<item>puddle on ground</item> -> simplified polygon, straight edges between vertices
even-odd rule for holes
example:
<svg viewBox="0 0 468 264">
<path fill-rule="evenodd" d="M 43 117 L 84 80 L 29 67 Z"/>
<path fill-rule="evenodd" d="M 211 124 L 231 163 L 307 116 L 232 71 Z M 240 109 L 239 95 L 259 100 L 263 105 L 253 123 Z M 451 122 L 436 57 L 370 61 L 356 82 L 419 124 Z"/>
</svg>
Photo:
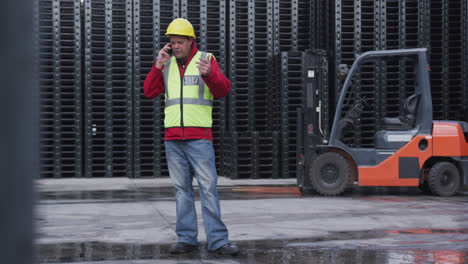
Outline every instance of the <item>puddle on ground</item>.
<svg viewBox="0 0 468 264">
<path fill-rule="evenodd" d="M 241 249 L 241 253 L 233 257 L 220 256 L 206 251 L 206 243 L 200 243 L 198 251 L 182 255 L 169 255 L 169 244 L 156 245 L 152 244 L 126 244 L 95 242 L 48 244 L 38 245 L 39 257 L 40 262 L 55 263 L 72 262 L 99 261 L 174 260 L 183 263 L 188 263 L 197 259 L 201 263 L 208 263 L 212 261 L 220 264 L 222 260 L 227 260 L 231 263 L 283 263 L 287 264 L 300 263 L 319 263 L 323 264 L 348 263 L 364 263 L 369 264 L 394 263 L 403 264 L 410 263 L 415 264 L 438 263 L 462 264 L 468 262 L 468 244 L 466 240 L 456 249 L 448 244 L 444 246 L 432 247 L 423 247 L 417 244 L 407 244 L 401 247 L 378 247 L 360 246 L 343 248 L 338 246 L 313 246 L 315 242 L 343 240 L 363 240 L 405 234 L 443 234 L 452 233 L 467 234 L 467 229 L 413 229 L 409 230 L 368 231 L 346 232 L 336 232 L 324 237 L 305 239 L 244 241 L 235 242 Z"/>
</svg>

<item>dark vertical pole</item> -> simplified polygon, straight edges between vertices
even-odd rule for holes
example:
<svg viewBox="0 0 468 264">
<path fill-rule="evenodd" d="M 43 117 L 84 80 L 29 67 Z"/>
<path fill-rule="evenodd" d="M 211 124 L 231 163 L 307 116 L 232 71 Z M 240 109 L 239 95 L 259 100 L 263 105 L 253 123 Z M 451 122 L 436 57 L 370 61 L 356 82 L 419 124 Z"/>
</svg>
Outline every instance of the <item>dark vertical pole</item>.
<svg viewBox="0 0 468 264">
<path fill-rule="evenodd" d="M 83 165 L 82 148 L 83 139 L 82 132 L 82 91 L 82 43 L 81 12 L 81 0 L 74 0 L 74 18 L 75 36 L 74 34 L 75 42 L 74 49 L 75 59 L 75 81 L 74 85 L 76 102 L 75 103 L 75 158 L 75 177 L 83 177 L 82 163 Z"/>
<path fill-rule="evenodd" d="M 231 163 L 230 161 L 231 167 L 230 166 L 231 171 L 231 179 L 235 179 L 239 178 L 238 167 L 239 148 L 238 139 L 238 133 L 237 131 L 233 131 L 231 135 L 232 135 L 231 148 Z"/>
<path fill-rule="evenodd" d="M 291 50 L 293 51 L 297 51 L 298 49 L 298 27 L 299 13 L 299 9 L 298 11 L 299 5 L 298 0 L 290 0 L 292 1 L 291 6 L 291 17 L 292 15 L 291 19 L 292 41 Z"/>
<path fill-rule="evenodd" d="M 85 91 L 85 98 L 86 128 L 85 143 L 86 155 L 85 159 L 86 169 L 86 177 L 92 177 L 93 173 L 93 169 L 92 162 L 93 159 L 92 154 L 92 141 L 93 133 L 92 129 L 93 124 L 92 113 L 92 101 L 91 103 L 92 95 L 92 74 L 91 65 L 92 67 L 91 58 L 91 4 L 91 0 L 85 0 L 84 6 L 85 8 Z"/>
<path fill-rule="evenodd" d="M 281 97 L 280 95 L 281 100 L 280 105 L 281 103 L 281 143 L 282 165 L 282 173 L 281 177 L 286 178 L 289 174 L 289 162 L 288 139 L 288 135 L 289 137 L 288 130 L 288 52 L 282 52 L 280 60 L 281 64 Z"/>
<path fill-rule="evenodd" d="M 208 22 L 207 5 L 208 5 L 207 0 L 200 0 L 200 37 L 199 35 L 200 41 L 200 46 L 201 50 L 206 51 L 208 51 L 207 42 L 208 42 L 207 23 Z"/>
<path fill-rule="evenodd" d="M 442 112 L 443 120 L 447 120 L 450 118 L 449 115 L 449 63 L 449 17 L 448 19 L 449 11 L 449 5 L 448 0 L 442 0 L 442 59 L 442 103 Z"/>
<path fill-rule="evenodd" d="M 33 239 L 34 235 L 33 220 L 33 179 L 39 178 L 39 128 L 39 85 L 37 81 L 38 60 L 37 37 L 33 38 L 33 18 L 36 17 L 36 31 L 38 19 L 37 11 L 38 5 L 36 1 L 9 1 L 3 3 L 2 26 L 3 37 L 0 52 L 3 64 L 0 68 L 0 82 L 2 86 L 2 94 L 0 101 L 0 121 L 2 125 L 0 132 L 0 170 L 2 174 L 0 188 L 0 206 L 2 213 L 0 220 L 0 258 L 2 263 L 21 264 L 35 263 L 33 252 Z M 31 44 L 36 42 L 36 48 Z M 33 6 L 35 10 L 33 16 Z"/>
<path fill-rule="evenodd" d="M 229 94 L 229 115 L 230 113 L 229 120 L 230 120 L 229 125 L 229 129 L 234 139 L 234 133 L 236 129 L 236 114 L 235 116 L 236 110 L 235 106 L 236 90 L 236 58 L 237 54 L 236 45 L 236 7 L 235 0 L 229 0 L 229 4 L 230 4 L 229 8 L 230 12 L 229 17 L 230 22 L 229 26 L 230 32 L 229 38 L 230 56 L 229 75 L 231 83 L 231 90 Z M 237 145 L 232 147 L 237 148 Z"/>
<path fill-rule="evenodd" d="M 329 75 L 328 57 L 324 56 L 322 61 L 320 78 L 321 78 L 322 89 L 319 92 L 321 104 L 321 126 L 323 129 L 322 133 L 324 138 L 328 138 L 330 130 L 329 125 L 331 114 L 332 109 L 330 108 L 329 93 Z"/>
<path fill-rule="evenodd" d="M 431 32 L 430 21 L 431 23 L 430 16 L 430 1 L 432 0 L 423 0 L 424 2 L 424 26 L 425 30 L 424 31 L 425 35 L 424 36 L 424 40 L 423 47 L 426 47 L 427 49 L 427 56 L 429 63 L 431 60 L 430 61 L 431 55 Z"/>
<path fill-rule="evenodd" d="M 248 3 L 248 120 L 249 124 L 248 125 L 248 130 L 251 134 L 255 129 L 255 0 L 249 0 Z"/>
<path fill-rule="evenodd" d="M 399 4 L 399 48 L 402 49 L 406 48 L 406 1 L 400 1 Z M 406 97 L 406 70 L 405 68 L 406 64 L 404 60 L 399 60 L 399 103 L 399 112 L 402 113 L 403 109 L 403 104 Z"/>
<path fill-rule="evenodd" d="M 226 33 L 226 26 L 227 16 L 226 12 L 227 8 L 226 4 L 226 0 L 219 0 L 219 28 L 220 32 L 219 39 L 220 46 L 219 47 L 219 65 L 223 73 L 227 76 L 227 66 L 226 62 L 227 58 L 227 49 L 226 40 L 227 42 Z M 220 148 L 219 162 L 220 166 L 218 169 L 221 175 L 225 176 L 224 163 L 226 152 L 225 154 L 225 149 L 223 146 L 225 140 L 226 128 L 227 124 L 226 115 L 226 98 L 220 99 L 220 108 L 219 112 L 220 116 L 220 132 L 219 136 Z"/>
<path fill-rule="evenodd" d="M 54 89 L 54 98 L 55 100 L 53 113 L 54 119 L 54 148 L 55 156 L 54 161 L 55 165 L 54 176 L 56 178 L 61 177 L 62 173 L 62 160 L 61 156 L 62 152 L 61 147 L 61 123 L 62 119 L 61 112 L 62 114 L 61 103 L 61 60 L 60 55 L 61 51 L 60 46 L 60 4 L 59 0 L 53 0 L 52 4 L 53 6 L 52 10 L 53 26 L 53 47 L 54 65 L 53 69 Z"/>
<path fill-rule="evenodd" d="M 375 103 L 376 108 L 374 121 L 373 128 L 379 129 L 376 127 L 380 122 L 377 120 L 381 120 L 381 116 L 384 112 L 384 96 L 382 88 L 382 61 L 375 61 L 375 90 L 373 91 L 375 95 Z M 375 50 L 381 50 L 385 48 L 382 45 L 382 38 L 384 34 L 382 31 L 381 22 L 382 24 L 382 0 L 377 0 L 374 4 L 374 19 L 375 41 Z M 361 136 L 363 134 L 361 129 Z"/>
<path fill-rule="evenodd" d="M 361 45 L 362 45 L 362 4 L 361 0 L 354 1 L 354 50 L 355 54 L 361 54 L 362 49 Z M 358 94 L 361 90 L 361 78 L 359 77 L 361 73 L 359 68 L 353 76 L 356 91 Z M 355 138 L 355 145 L 360 146 L 361 125 L 361 122 L 356 122 L 355 126 L 357 134 Z M 348 67 L 352 67 L 349 64 Z"/>
<path fill-rule="evenodd" d="M 376 119 L 375 130 L 376 131 L 380 130 L 380 121 L 382 117 L 387 116 L 388 96 L 387 83 L 387 61 L 381 61 L 381 72 L 380 87 L 382 95 L 382 99 L 380 109 L 381 109 L 380 114 Z M 386 50 L 387 48 L 387 6 L 384 0 L 380 4 L 380 31 L 382 35 L 380 39 L 380 44 L 381 49 Z"/>
<path fill-rule="evenodd" d="M 280 44 L 279 40 L 280 36 L 280 12 L 279 7 L 280 3 L 278 2 L 281 0 L 273 0 L 273 47 L 274 55 L 278 54 L 280 51 Z"/>
<path fill-rule="evenodd" d="M 309 19 L 309 23 L 310 27 L 309 32 L 309 40 L 310 44 L 309 48 L 312 49 L 317 49 L 318 47 L 317 42 L 317 38 L 321 38 L 320 37 L 317 33 L 317 25 L 319 25 L 319 21 L 317 18 L 317 13 L 318 3 L 316 3 L 321 1 L 319 0 L 310 0 Z"/>
<path fill-rule="evenodd" d="M 281 155 L 279 154 L 280 152 L 280 147 L 279 149 L 280 143 L 280 139 L 279 141 L 280 136 L 278 131 L 274 130 L 276 131 L 273 131 L 273 169 L 272 167 L 273 173 L 272 178 L 277 179 L 275 178 L 279 178 L 280 166 L 280 159 Z"/>
<path fill-rule="evenodd" d="M 425 0 L 418 0 L 418 46 L 416 47 L 428 47 L 425 45 L 427 34 L 426 36 L 425 16 L 426 7 L 424 1 Z M 403 5 L 403 6 L 406 11 L 406 5 Z"/>
<path fill-rule="evenodd" d="M 375 131 L 380 130 L 380 121 L 382 117 L 387 116 L 386 112 L 388 102 L 387 98 L 388 94 L 387 87 L 387 82 L 386 78 L 387 74 L 387 62 L 381 60 L 380 65 L 381 73 L 380 84 L 381 102 L 379 114 L 375 119 Z M 386 20 L 387 13 L 386 6 L 386 0 L 381 0 L 380 7 L 380 32 L 381 36 L 380 41 L 381 41 L 380 45 L 380 49 L 384 50 L 387 49 L 386 26 L 387 21 Z"/>
<path fill-rule="evenodd" d="M 105 0 L 105 58 L 105 132 L 105 158 L 105 177 L 112 177 L 113 171 L 113 127 L 112 120 L 113 113 L 112 103 L 113 99 L 112 66 L 112 0 Z"/>
<path fill-rule="evenodd" d="M 266 64 L 267 70 L 267 130 L 273 130 L 273 114 L 272 116 L 273 110 L 273 96 L 275 84 L 274 83 L 274 71 L 273 66 L 274 48 L 274 18 L 273 14 L 274 10 L 273 4 L 273 0 L 267 0 L 267 66 Z"/>
<path fill-rule="evenodd" d="M 164 131 L 162 123 L 162 103 L 164 99 L 163 94 L 153 100 L 153 123 L 154 121 L 153 145 L 154 149 L 153 150 L 154 155 L 153 160 L 153 175 L 157 176 L 161 176 L 162 170 L 162 135 Z M 156 62 L 158 52 L 162 44 L 161 39 L 162 30 L 159 26 L 161 23 L 161 10 L 160 1 L 155 1 L 153 4 L 153 32 L 154 40 L 152 56 Z"/>
<path fill-rule="evenodd" d="M 251 178 L 257 179 L 258 177 L 259 179 L 259 167 L 260 163 L 259 156 L 259 135 L 258 131 L 253 131 L 252 136 L 252 150 L 251 154 L 252 160 L 252 171 Z"/>
<path fill-rule="evenodd" d="M 468 121 L 468 106 L 467 108 L 468 100 L 468 63 L 466 58 L 468 58 L 468 0 L 463 0 L 462 3 L 462 41 L 462 54 L 461 58 L 462 66 L 461 70 L 462 90 L 462 105 L 464 108 L 465 117 L 465 121 Z"/>
<path fill-rule="evenodd" d="M 126 167 L 127 177 L 134 178 L 133 169 L 134 164 L 133 141 L 133 135 L 134 131 L 133 126 L 134 119 L 133 110 L 133 89 L 134 85 L 133 80 L 134 73 L 133 52 L 133 37 L 134 32 L 133 27 L 133 15 L 132 2 L 135 0 L 126 0 L 126 70 L 127 74 L 126 79 L 126 98 L 127 107 L 126 112 L 127 118 L 126 129 L 127 133 L 126 137 L 127 147 L 126 145 L 127 151 L 127 165 Z"/>
<path fill-rule="evenodd" d="M 133 43 L 133 67 L 134 71 L 133 80 L 133 105 L 134 109 L 133 122 L 133 133 L 134 137 L 133 141 L 134 145 L 134 154 L 133 177 L 137 178 L 141 176 L 141 167 L 142 163 L 141 150 L 142 145 L 141 134 L 141 115 L 142 111 L 141 102 L 141 88 L 140 83 L 142 76 L 141 77 L 140 42 L 140 0 L 133 0 L 133 36 L 134 34 Z"/>
<path fill-rule="evenodd" d="M 340 91 L 340 73 L 338 69 L 338 67 L 341 63 L 342 54 L 341 41 L 341 0 L 336 0 L 335 3 L 335 41 L 334 45 L 335 47 L 335 53 L 334 51 L 335 59 L 334 71 L 335 77 L 335 95 L 336 101 L 339 97 Z"/>
</svg>

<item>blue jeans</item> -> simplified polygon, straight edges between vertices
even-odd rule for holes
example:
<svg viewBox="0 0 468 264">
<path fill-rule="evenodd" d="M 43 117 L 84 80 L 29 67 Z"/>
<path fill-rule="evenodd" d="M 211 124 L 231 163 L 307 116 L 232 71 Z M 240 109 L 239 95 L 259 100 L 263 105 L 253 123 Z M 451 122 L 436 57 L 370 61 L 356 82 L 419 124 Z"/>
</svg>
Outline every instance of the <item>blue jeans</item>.
<svg viewBox="0 0 468 264">
<path fill-rule="evenodd" d="M 193 245 L 198 244 L 197 239 L 198 232 L 197 217 L 195 208 L 193 187 L 192 185 L 193 177 L 191 169 L 192 168 L 198 183 L 202 209 L 202 213 L 209 250 L 214 250 L 228 243 L 228 231 L 221 219 L 220 204 L 217 189 L 217 174 L 215 166 L 215 157 L 212 142 L 209 140 L 199 139 L 201 140 L 171 140 L 165 141 L 166 155 L 169 172 L 171 180 L 175 188 L 176 210 L 177 219 L 176 224 L 176 233 L 178 236 L 178 241 Z"/>
</svg>

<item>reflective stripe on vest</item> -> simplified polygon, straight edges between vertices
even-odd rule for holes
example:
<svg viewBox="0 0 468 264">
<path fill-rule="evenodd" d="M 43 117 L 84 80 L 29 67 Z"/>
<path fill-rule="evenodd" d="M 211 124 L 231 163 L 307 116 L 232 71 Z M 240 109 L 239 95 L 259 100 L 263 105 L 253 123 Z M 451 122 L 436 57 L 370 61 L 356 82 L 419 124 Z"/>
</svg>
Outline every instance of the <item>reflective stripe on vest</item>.
<svg viewBox="0 0 468 264">
<path fill-rule="evenodd" d="M 165 127 L 195 126 L 196 127 L 211 127 L 212 123 L 212 116 L 211 116 L 213 101 L 213 97 L 203 80 L 195 62 L 201 57 L 206 58 L 209 53 L 198 51 L 193 57 L 189 64 L 186 65 L 184 77 L 181 84 L 179 68 L 175 57 L 171 58 L 165 65 L 163 74 L 165 86 Z M 183 124 L 180 121 L 182 117 L 181 111 L 182 107 L 176 107 L 181 104 L 180 92 L 183 92 L 183 106 L 184 111 Z"/>
</svg>

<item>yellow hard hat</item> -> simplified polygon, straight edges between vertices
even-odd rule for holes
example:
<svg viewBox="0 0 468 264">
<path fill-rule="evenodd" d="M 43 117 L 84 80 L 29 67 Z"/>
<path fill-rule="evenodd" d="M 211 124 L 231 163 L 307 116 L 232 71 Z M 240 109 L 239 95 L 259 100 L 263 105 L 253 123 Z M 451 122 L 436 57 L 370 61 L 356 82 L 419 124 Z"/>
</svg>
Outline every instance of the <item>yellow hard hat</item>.
<svg viewBox="0 0 468 264">
<path fill-rule="evenodd" d="M 195 35 L 193 27 L 191 23 L 187 20 L 183 18 L 179 18 L 175 19 L 170 23 L 168 27 L 165 35 L 174 35 L 187 36 L 191 37 L 195 39 Z"/>
</svg>

